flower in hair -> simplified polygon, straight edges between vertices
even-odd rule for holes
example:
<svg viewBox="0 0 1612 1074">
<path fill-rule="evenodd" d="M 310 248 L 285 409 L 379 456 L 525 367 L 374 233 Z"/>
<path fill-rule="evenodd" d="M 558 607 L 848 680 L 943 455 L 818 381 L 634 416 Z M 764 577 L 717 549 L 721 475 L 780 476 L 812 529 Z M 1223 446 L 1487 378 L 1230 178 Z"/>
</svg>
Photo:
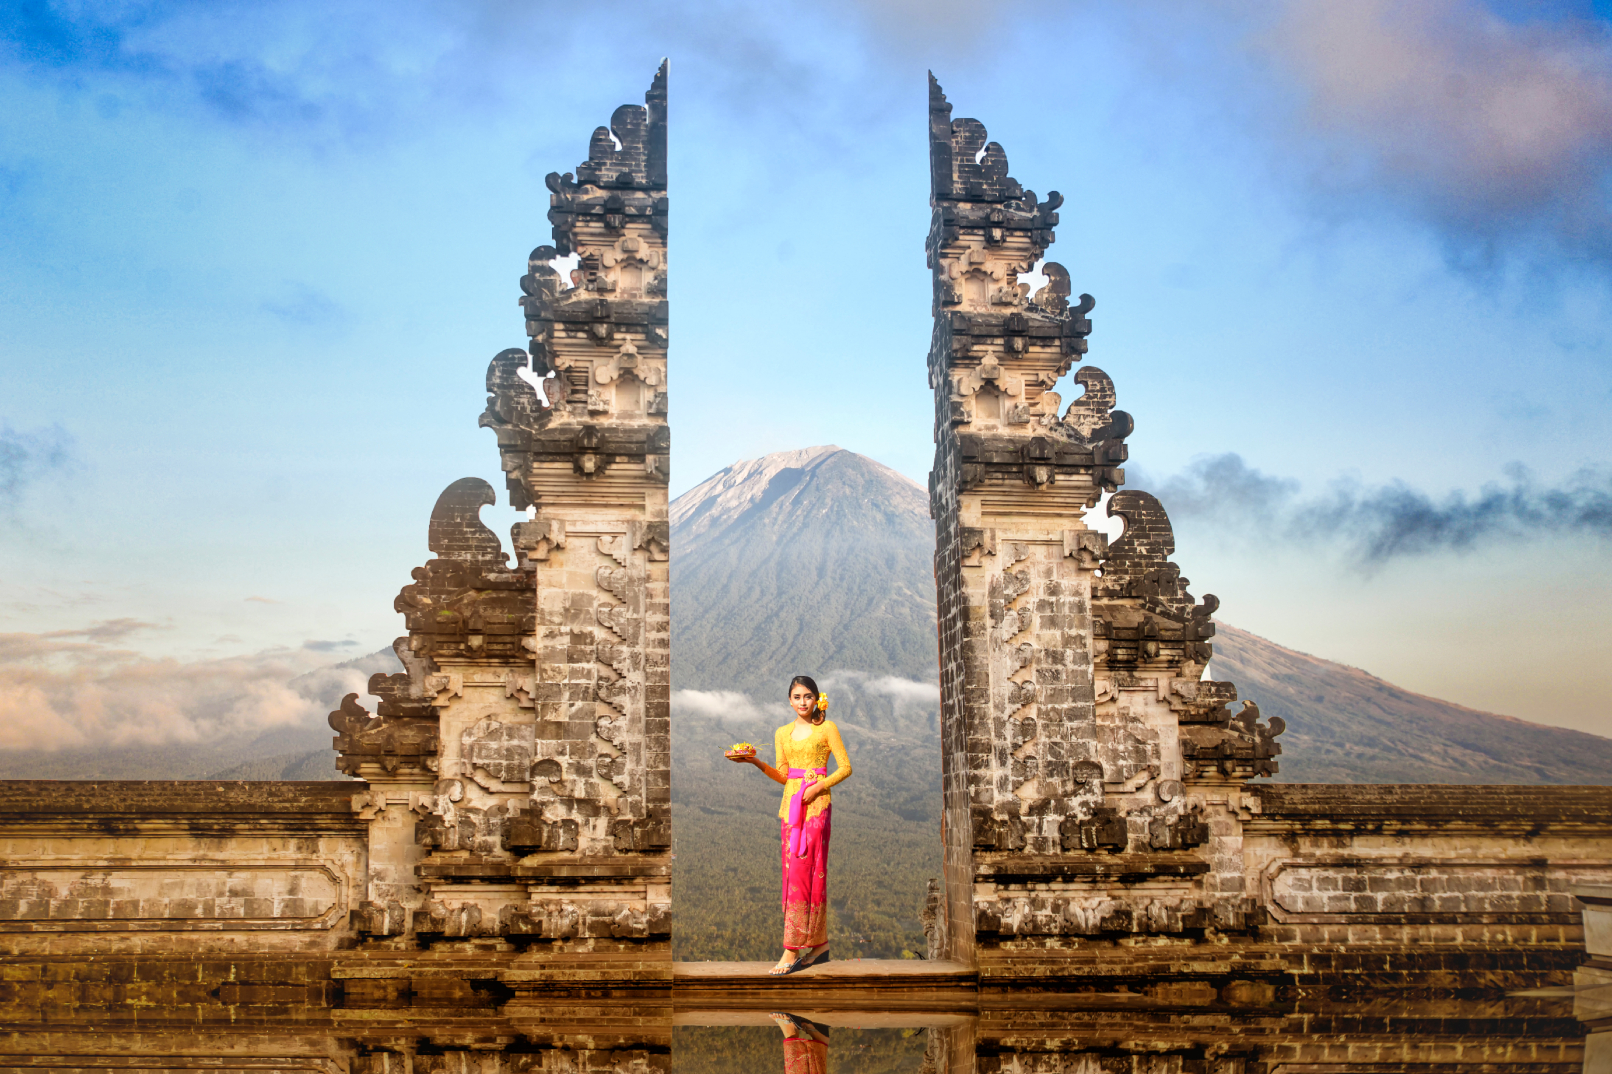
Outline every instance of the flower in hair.
<svg viewBox="0 0 1612 1074">
<path fill-rule="evenodd" d="M 827 711 L 829 703 L 826 693 L 820 693 L 817 698 L 816 707 L 819 711 Z"/>
</svg>

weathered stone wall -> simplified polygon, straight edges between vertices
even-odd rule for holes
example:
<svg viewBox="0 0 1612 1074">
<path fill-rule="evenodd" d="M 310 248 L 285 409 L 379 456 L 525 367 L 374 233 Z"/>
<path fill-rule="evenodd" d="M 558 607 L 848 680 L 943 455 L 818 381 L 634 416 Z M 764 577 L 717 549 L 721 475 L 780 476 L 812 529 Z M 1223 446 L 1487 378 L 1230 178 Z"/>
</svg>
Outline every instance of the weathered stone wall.
<svg viewBox="0 0 1612 1074">
<path fill-rule="evenodd" d="M 663 64 L 641 106 L 623 106 L 591 138 L 588 158 L 574 174 L 548 176 L 554 243 L 534 250 L 519 283 L 529 345 L 493 357 L 482 425 L 494 430 L 512 502 L 529 516 L 512 530 L 512 557 L 479 517 L 497 494 L 479 478 L 457 480 L 439 496 L 429 520 L 429 558 L 395 599 L 408 633 L 393 644 L 405 672 L 373 677 L 374 714 L 350 694 L 330 717 L 341 770 L 364 782 L 309 790 L 273 784 L 214 800 L 201 792 L 114 784 L 107 801 L 80 803 L 74 790 L 55 790 L 3 821 L 9 864 L 0 876 L 0 934 L 117 934 L 100 948 L 138 947 L 150 931 L 210 933 L 277 933 L 262 946 L 322 949 L 335 935 L 383 945 L 522 944 L 550 957 L 577 955 L 599 978 L 666 979 L 670 961 L 669 666 L 668 548 L 666 74 Z M 550 264 L 575 255 L 568 284 Z M 311 795 L 329 808 L 310 814 L 304 806 Z"/>
<path fill-rule="evenodd" d="M 1070 306 L 1068 273 L 1043 259 L 1062 198 L 1039 199 L 1008 176 L 1006 157 L 976 120 L 959 120 L 931 83 L 933 336 L 928 365 L 936 406 L 933 501 L 941 657 L 945 877 L 929 903 L 930 956 L 962 962 L 986 989 L 1058 981 L 1114 991 L 1140 982 L 1156 999 L 1208 990 L 1223 998 L 1309 984 L 1507 988 L 1569 981 L 1584 939 L 1571 887 L 1612 887 L 1612 788 L 1336 787 L 1253 784 L 1276 771 L 1278 719 L 1265 724 L 1229 683 L 1206 682 L 1216 598 L 1193 599 L 1175 563 L 1172 527 L 1155 497 L 1122 487 L 1130 421 L 1102 369 L 1074 366 L 1092 329 L 1090 295 Z M 384 1001 L 403 987 L 469 1004 L 474 981 L 518 996 L 620 986 L 656 996 L 670 987 L 666 68 L 639 105 L 619 108 L 575 174 L 548 176 L 554 243 L 534 250 L 520 285 L 529 345 L 493 357 L 482 424 L 495 432 L 512 504 L 527 512 L 507 550 L 478 517 L 497 493 L 480 478 L 457 480 L 439 496 L 428 525 L 429 558 L 395 600 L 408 632 L 393 645 L 406 671 L 372 678 L 373 715 L 351 694 L 330 718 L 347 784 L 0 783 L 0 954 L 32 960 L 15 972 L 104 974 L 111 956 L 301 953 L 289 989 L 330 986 Z M 1104 498 L 1124 532 L 1111 542 L 1082 520 Z M 1019 279 L 1040 264 L 1048 283 L 1033 295 Z M 1079 396 L 1065 406 L 1055 387 L 1071 370 Z"/>
<path fill-rule="evenodd" d="M 1612 789 L 1595 787 L 1275 785 L 1245 790 L 1242 832 L 1247 896 L 1261 908 L 1260 942 L 1289 947 L 1342 947 L 1365 956 L 1373 947 L 1444 948 L 1442 953 L 1565 950 L 1578 962 L 1584 942 L 1581 908 L 1569 890 L 1576 886 L 1612 884 Z"/>
<path fill-rule="evenodd" d="M 368 873 L 367 825 L 352 808 L 362 784 L 205 782 L 196 783 L 0 781 L 0 955 L 51 954 L 113 954 L 333 950 L 352 941 L 351 914 L 364 897 Z"/>
<path fill-rule="evenodd" d="M 340 769 L 363 782 L 329 785 L 257 785 L 210 795 L 199 785 L 3 785 L 17 809 L 1 816 L 0 931 L 28 950 L 145 950 L 149 933 L 178 934 L 180 946 L 225 949 L 238 942 L 265 949 L 319 950 L 355 942 L 384 949 L 523 950 L 528 971 L 543 977 L 666 983 L 670 973 L 670 726 L 668 547 L 666 68 L 663 63 L 642 105 L 624 105 L 591 136 L 588 159 L 573 173 L 548 175 L 553 243 L 533 250 L 519 285 L 528 345 L 496 354 L 487 372 L 488 403 L 480 424 L 494 431 L 512 505 L 528 514 L 512 531 L 510 551 L 479 519 L 497 493 L 479 477 L 455 481 L 438 497 L 426 531 L 430 557 L 394 600 L 408 633 L 393 644 L 405 671 L 371 678 L 374 714 L 352 693 L 330 717 Z"/>
</svg>

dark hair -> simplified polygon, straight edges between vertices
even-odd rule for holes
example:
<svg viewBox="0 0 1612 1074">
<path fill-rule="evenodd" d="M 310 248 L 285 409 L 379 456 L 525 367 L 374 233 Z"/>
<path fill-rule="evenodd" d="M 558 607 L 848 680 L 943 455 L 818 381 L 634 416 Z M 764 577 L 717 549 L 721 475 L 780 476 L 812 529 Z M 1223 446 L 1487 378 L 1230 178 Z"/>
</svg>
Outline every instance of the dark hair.
<svg viewBox="0 0 1612 1074">
<path fill-rule="evenodd" d="M 794 687 L 798 685 L 807 687 L 814 695 L 820 696 L 820 691 L 814 679 L 809 676 L 803 675 L 798 675 L 792 678 L 786 691 L 786 695 L 792 694 Z"/>
</svg>

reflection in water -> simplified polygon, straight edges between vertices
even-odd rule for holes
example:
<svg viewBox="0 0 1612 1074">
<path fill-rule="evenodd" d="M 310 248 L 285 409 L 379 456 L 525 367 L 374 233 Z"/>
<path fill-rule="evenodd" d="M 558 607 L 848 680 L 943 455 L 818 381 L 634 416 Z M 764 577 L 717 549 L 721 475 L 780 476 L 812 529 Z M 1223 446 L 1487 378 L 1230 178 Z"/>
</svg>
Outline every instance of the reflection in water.
<svg viewBox="0 0 1612 1074">
<path fill-rule="evenodd" d="M 848 1012 L 764 1015 L 757 1011 L 752 1024 L 708 1026 L 679 1025 L 672 1034 L 672 1069 L 675 1074 L 800 1074 L 921 1074 L 925 1069 L 925 1057 L 935 1030 L 921 1025 L 875 1028 L 856 1025 L 871 1020 L 866 1016 Z M 679 1020 L 688 1017 L 734 1021 L 733 1012 L 679 1015 Z M 759 1024 L 771 1017 L 771 1025 Z"/>
<path fill-rule="evenodd" d="M 1318 996 L 1267 990 L 1182 989 L 1171 1001 L 1126 993 L 984 995 L 944 1009 L 861 1011 L 813 1007 L 831 998 L 791 989 L 791 1010 L 676 1010 L 665 995 L 590 995 L 586 1000 L 449 977 L 262 984 L 194 980 L 175 962 L 167 979 L 148 963 L 127 974 L 46 959 L 0 966 L 0 1074 L 22 1071 L 292 1071 L 322 1074 L 751 1074 L 782 1070 L 787 1074 L 1307 1074 L 1416 1070 L 1434 1074 L 1578 1074 L 1585 1069 L 1586 1017 L 1607 1032 L 1606 1009 L 1588 1007 L 1567 988 L 1514 996 L 1482 991 Z"/>
<path fill-rule="evenodd" d="M 801 1016 L 776 1013 L 770 1016 L 783 1033 L 784 1074 L 828 1074 L 828 1027 Z"/>
</svg>

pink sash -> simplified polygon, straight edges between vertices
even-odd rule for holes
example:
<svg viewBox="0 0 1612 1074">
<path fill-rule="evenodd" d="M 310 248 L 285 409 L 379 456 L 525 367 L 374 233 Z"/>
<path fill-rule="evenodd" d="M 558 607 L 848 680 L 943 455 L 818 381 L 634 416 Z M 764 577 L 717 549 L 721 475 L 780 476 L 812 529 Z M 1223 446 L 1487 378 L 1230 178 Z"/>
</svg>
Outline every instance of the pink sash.
<svg viewBox="0 0 1612 1074">
<path fill-rule="evenodd" d="M 816 777 L 828 775 L 826 767 L 811 769 L 789 768 L 787 774 L 789 779 L 800 779 L 801 783 L 796 792 L 790 799 L 787 818 L 790 831 L 789 836 L 789 852 L 797 858 L 804 858 L 810 853 L 810 838 L 804 833 L 805 815 L 804 795 L 807 788 L 816 782 Z"/>
</svg>

